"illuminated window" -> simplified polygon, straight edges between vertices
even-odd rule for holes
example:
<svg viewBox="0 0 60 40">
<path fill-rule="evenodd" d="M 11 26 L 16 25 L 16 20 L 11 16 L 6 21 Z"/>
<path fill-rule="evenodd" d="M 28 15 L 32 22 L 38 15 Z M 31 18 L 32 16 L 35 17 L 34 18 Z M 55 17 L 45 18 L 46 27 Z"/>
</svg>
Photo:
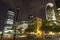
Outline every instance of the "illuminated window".
<svg viewBox="0 0 60 40">
<path fill-rule="evenodd" d="M 11 19 L 7 19 L 6 23 L 9 24 L 13 24 L 13 20 Z"/>
<path fill-rule="evenodd" d="M 10 11 L 8 11 L 8 15 L 10 15 L 14 16 L 14 12 Z"/>
<path fill-rule="evenodd" d="M 6 19 L 5 24 L 4 31 L 7 30 L 13 29 L 12 28 L 13 24 L 13 20 L 14 12 L 12 11 L 8 11 L 7 15 L 8 13 L 8 18 Z"/>
</svg>

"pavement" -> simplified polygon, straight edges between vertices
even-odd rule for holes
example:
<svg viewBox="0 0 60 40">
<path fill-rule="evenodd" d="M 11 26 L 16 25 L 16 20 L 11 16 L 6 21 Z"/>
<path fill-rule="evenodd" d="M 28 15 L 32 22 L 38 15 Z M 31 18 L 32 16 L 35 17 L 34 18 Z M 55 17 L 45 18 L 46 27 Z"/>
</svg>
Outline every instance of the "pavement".
<svg viewBox="0 0 60 40">
<path fill-rule="evenodd" d="M 36 38 L 36 37 L 31 35 L 25 36 L 26 35 L 22 36 L 20 35 L 19 37 L 17 34 L 17 38 L 16 36 L 15 40 L 60 40 L 60 36 L 49 36 L 42 38 L 38 37 L 40 38 Z M 8 38 L 6 38 L 1 39 L 0 37 L 0 40 L 13 40 L 15 39 L 11 37 L 10 38 L 6 37 Z"/>
</svg>

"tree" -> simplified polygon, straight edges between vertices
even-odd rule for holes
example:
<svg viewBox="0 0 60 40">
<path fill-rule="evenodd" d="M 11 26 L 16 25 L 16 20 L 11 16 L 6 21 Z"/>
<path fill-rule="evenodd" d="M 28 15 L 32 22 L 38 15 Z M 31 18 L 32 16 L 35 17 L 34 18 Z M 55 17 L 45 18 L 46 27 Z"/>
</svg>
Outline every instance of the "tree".
<svg viewBox="0 0 60 40">
<path fill-rule="evenodd" d="M 50 21 L 43 21 L 43 23 L 41 29 L 42 30 L 46 32 L 48 32 L 52 30 L 53 25 L 49 25 L 51 24 Z"/>
<path fill-rule="evenodd" d="M 60 32 L 60 26 L 56 25 L 54 25 L 54 27 L 52 29 L 53 32 Z"/>
<path fill-rule="evenodd" d="M 28 26 L 28 28 L 24 31 L 29 32 L 33 32 L 35 28 L 33 27 L 35 26 L 32 25 Z"/>
<path fill-rule="evenodd" d="M 42 30 L 46 32 L 52 31 L 55 32 L 60 32 L 60 26 L 57 25 L 48 21 L 43 21 L 43 23 L 41 29 Z"/>
</svg>

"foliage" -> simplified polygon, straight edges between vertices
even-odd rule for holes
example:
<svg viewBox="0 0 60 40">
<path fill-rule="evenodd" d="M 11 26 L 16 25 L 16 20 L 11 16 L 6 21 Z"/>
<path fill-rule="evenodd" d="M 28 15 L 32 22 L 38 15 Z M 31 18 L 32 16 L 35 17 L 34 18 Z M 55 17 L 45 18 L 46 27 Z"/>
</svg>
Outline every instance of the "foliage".
<svg viewBox="0 0 60 40">
<path fill-rule="evenodd" d="M 33 32 L 35 28 L 33 27 L 35 26 L 32 25 L 28 26 L 28 28 L 24 31 L 29 32 Z"/>
<path fill-rule="evenodd" d="M 43 23 L 41 29 L 42 30 L 46 32 L 51 31 L 56 32 L 60 32 L 60 26 L 59 26 L 55 24 L 54 24 L 51 26 L 49 21 L 43 21 Z"/>
<path fill-rule="evenodd" d="M 54 25 L 54 28 L 53 26 L 52 31 L 56 32 L 60 32 L 60 26 Z"/>
</svg>

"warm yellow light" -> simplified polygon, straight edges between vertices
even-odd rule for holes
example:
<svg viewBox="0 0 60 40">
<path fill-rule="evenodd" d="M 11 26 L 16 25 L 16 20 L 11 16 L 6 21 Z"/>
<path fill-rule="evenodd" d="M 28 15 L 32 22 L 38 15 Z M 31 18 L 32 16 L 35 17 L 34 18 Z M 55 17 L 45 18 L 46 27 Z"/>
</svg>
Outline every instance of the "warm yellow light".
<svg viewBox="0 0 60 40">
<path fill-rule="evenodd" d="M 55 33 L 53 32 L 49 32 L 48 35 L 55 35 Z"/>
<path fill-rule="evenodd" d="M 42 31 L 38 30 L 37 29 L 36 35 L 37 37 L 42 36 Z"/>
<path fill-rule="evenodd" d="M 18 37 L 22 38 L 27 37 L 27 35 L 21 35 Z"/>
<path fill-rule="evenodd" d="M 57 33 L 60 34 L 60 32 Z"/>
</svg>

